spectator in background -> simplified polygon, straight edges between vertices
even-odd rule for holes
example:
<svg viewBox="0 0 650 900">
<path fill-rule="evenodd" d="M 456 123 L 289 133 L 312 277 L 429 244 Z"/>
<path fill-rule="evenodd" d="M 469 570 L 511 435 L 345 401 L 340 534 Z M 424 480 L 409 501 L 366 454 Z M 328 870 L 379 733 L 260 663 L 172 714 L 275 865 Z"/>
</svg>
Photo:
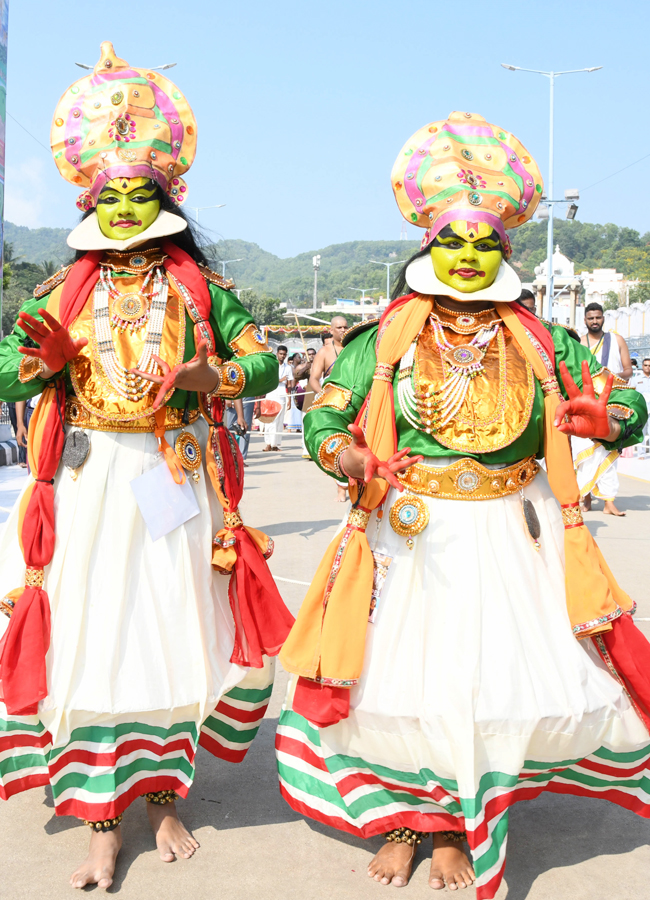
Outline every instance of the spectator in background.
<svg viewBox="0 0 650 900">
<path fill-rule="evenodd" d="M 616 516 L 625 516 L 614 503 L 619 487 L 617 464 L 619 453 L 605 447 L 602 443 L 584 438 L 573 437 L 571 443 L 578 484 L 580 488 L 581 506 L 584 511 L 591 511 L 592 495 L 604 501 L 604 513 Z M 592 302 L 585 307 L 585 324 L 588 332 L 581 338 L 581 343 L 587 347 L 603 367 L 607 369 L 619 379 L 619 383 L 628 381 L 633 373 L 629 351 L 625 341 L 621 336 L 613 332 L 604 332 L 604 315 L 603 308 L 599 303 Z"/>
<path fill-rule="evenodd" d="M 309 381 L 309 386 L 317 395 L 320 391 L 322 383 L 330 374 L 343 348 L 342 340 L 347 328 L 347 320 L 341 316 L 334 316 L 331 321 L 331 331 L 332 339 L 331 343 L 327 343 L 323 334 L 323 347 L 318 352 L 311 367 L 311 373 Z M 337 482 L 337 502 L 346 502 L 348 482 Z"/>
<path fill-rule="evenodd" d="M 279 384 L 275 390 L 266 395 L 266 399 L 275 401 L 280 404 L 280 410 L 277 415 L 272 421 L 265 424 L 264 428 L 265 446 L 262 452 L 279 451 L 281 446 L 284 426 L 284 419 L 287 407 L 288 391 L 293 387 L 293 368 L 286 360 L 288 350 L 285 345 L 279 345 L 276 352 L 279 365 Z"/>
<path fill-rule="evenodd" d="M 253 413 L 256 403 L 255 398 L 247 398 L 244 400 L 238 398 L 230 401 L 226 401 L 226 408 L 224 422 L 227 429 L 235 432 L 240 450 L 244 461 L 244 465 L 247 466 L 246 460 L 250 441 L 250 432 L 252 428 Z"/>
<path fill-rule="evenodd" d="M 24 457 L 24 461 L 18 463 L 22 467 L 29 468 L 27 454 L 27 445 L 29 424 L 34 410 L 41 395 L 39 394 L 26 401 L 17 401 L 15 405 L 17 425 L 16 434 L 16 439 L 18 447 L 23 450 Z"/>
<path fill-rule="evenodd" d="M 16 408 L 17 404 L 14 402 L 7 402 L 7 407 L 10 420 L 16 440 L 18 451 L 18 465 L 24 468 L 27 464 L 27 459 L 26 440 L 23 444 L 22 434 L 26 435 L 26 430 L 24 424 L 23 416 L 21 413 L 21 437 L 19 438 L 18 420 Z M 24 414 L 25 406 L 25 402 L 21 401 L 21 406 Z"/>
<path fill-rule="evenodd" d="M 634 375 L 631 383 L 639 392 L 643 394 L 650 413 L 650 357 L 645 357 L 642 362 L 641 371 Z M 644 438 L 648 438 L 650 434 L 650 419 L 644 427 Z"/>
<path fill-rule="evenodd" d="M 327 378 L 335 364 L 340 353 L 343 348 L 342 339 L 347 329 L 347 320 L 341 316 L 334 316 L 331 321 L 331 343 L 325 335 L 329 333 L 323 333 L 323 347 L 318 351 L 312 364 L 309 385 L 315 393 L 319 392 L 323 381 Z"/>
<path fill-rule="evenodd" d="M 537 315 L 536 306 L 536 302 L 534 294 L 529 289 L 523 289 L 517 302 L 523 306 L 535 315 Z"/>
</svg>

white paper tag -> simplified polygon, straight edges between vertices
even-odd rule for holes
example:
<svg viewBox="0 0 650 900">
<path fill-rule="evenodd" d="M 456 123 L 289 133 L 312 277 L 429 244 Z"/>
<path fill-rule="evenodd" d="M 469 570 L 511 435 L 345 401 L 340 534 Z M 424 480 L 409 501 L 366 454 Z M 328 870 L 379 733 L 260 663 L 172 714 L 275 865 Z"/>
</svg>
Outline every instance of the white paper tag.
<svg viewBox="0 0 650 900">
<path fill-rule="evenodd" d="M 193 489 L 188 478 L 183 485 L 176 484 L 165 461 L 130 482 L 135 498 L 152 540 L 156 541 L 198 514 L 199 508 Z"/>
</svg>

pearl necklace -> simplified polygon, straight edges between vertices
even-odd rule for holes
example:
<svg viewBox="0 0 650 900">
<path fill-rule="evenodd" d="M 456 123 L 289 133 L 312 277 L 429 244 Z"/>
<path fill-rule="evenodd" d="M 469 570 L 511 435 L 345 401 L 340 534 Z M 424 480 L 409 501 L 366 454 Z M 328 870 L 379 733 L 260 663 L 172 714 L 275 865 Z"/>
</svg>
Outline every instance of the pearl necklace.
<svg viewBox="0 0 650 900">
<path fill-rule="evenodd" d="M 417 343 L 417 337 L 401 361 L 398 382 L 398 400 L 404 416 L 411 425 L 429 434 L 444 427 L 461 408 L 472 380 L 484 371 L 483 360 L 490 343 L 498 333 L 501 326 L 500 322 L 480 329 L 468 344 L 454 345 L 449 342 L 440 323 L 432 315 L 429 320 L 433 330 L 434 340 L 443 360 L 443 371 L 446 362 L 448 367 L 444 384 L 437 390 L 430 384 L 426 390 L 415 391 L 412 381 L 412 375 Z"/>
<path fill-rule="evenodd" d="M 129 401 L 136 402 L 142 399 L 152 388 L 152 383 L 130 372 L 122 366 L 116 352 L 111 331 L 112 326 L 110 304 L 112 282 L 106 269 L 102 268 L 100 279 L 95 288 L 93 302 L 96 345 L 101 365 L 108 380 L 117 393 Z M 146 316 L 147 328 L 143 350 L 135 367 L 145 372 L 158 373 L 158 366 L 152 357 L 159 354 L 167 304 L 168 282 L 161 267 L 156 267 L 153 276 L 153 286 L 150 296 L 150 304 Z M 138 298 L 138 294 L 125 295 L 115 292 L 121 296 Z"/>
</svg>

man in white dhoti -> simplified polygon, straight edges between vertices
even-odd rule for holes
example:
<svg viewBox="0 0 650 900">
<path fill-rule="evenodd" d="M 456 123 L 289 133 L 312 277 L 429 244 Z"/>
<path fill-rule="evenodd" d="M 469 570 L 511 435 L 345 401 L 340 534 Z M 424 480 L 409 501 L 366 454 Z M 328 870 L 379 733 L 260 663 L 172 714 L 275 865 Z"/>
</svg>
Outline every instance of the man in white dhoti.
<svg viewBox="0 0 650 900">
<path fill-rule="evenodd" d="M 623 516 L 626 514 L 617 508 L 614 502 L 619 490 L 617 463 L 620 450 L 605 447 L 598 441 L 593 441 L 583 438 L 572 438 L 572 449 L 577 478 L 581 496 L 581 508 L 585 511 L 591 510 L 592 496 L 604 501 L 604 514 Z M 627 388 L 627 382 L 633 373 L 628 349 L 625 340 L 616 333 L 603 331 L 604 315 L 602 306 L 595 302 L 587 305 L 585 312 L 585 323 L 587 331 L 582 340 L 602 367 L 613 373 L 616 377 L 614 388 Z"/>
</svg>

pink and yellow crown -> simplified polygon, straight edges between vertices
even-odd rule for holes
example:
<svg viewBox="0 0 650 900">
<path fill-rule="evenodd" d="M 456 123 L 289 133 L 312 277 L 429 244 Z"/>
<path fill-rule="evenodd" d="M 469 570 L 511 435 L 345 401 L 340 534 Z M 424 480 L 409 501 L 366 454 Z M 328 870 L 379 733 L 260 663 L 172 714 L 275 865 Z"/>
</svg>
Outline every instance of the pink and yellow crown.
<svg viewBox="0 0 650 900">
<path fill-rule="evenodd" d="M 51 145 L 57 167 L 67 181 L 86 188 L 76 203 L 83 210 L 95 206 L 99 194 L 109 180 L 116 178 L 149 177 L 157 182 L 175 202 L 182 203 L 187 195 L 187 188 L 181 176 L 190 168 L 196 153 L 197 128 L 195 119 L 187 100 L 174 84 L 160 73 L 131 67 L 127 62 L 117 57 L 110 41 L 101 44 L 101 57 L 92 74 L 77 81 L 63 94 L 55 111 L 51 132 Z"/>
<path fill-rule="evenodd" d="M 541 198 L 543 182 L 536 162 L 515 136 L 488 122 L 480 115 L 464 112 L 452 112 L 446 120 L 431 123 L 418 130 L 403 147 L 393 167 L 391 178 L 396 199 L 402 215 L 411 223 L 428 229 L 422 244 L 427 245 L 449 222 L 459 220 L 474 223 L 486 223 L 496 230 L 507 244 L 506 229 L 517 227 L 531 218 Z"/>
</svg>

